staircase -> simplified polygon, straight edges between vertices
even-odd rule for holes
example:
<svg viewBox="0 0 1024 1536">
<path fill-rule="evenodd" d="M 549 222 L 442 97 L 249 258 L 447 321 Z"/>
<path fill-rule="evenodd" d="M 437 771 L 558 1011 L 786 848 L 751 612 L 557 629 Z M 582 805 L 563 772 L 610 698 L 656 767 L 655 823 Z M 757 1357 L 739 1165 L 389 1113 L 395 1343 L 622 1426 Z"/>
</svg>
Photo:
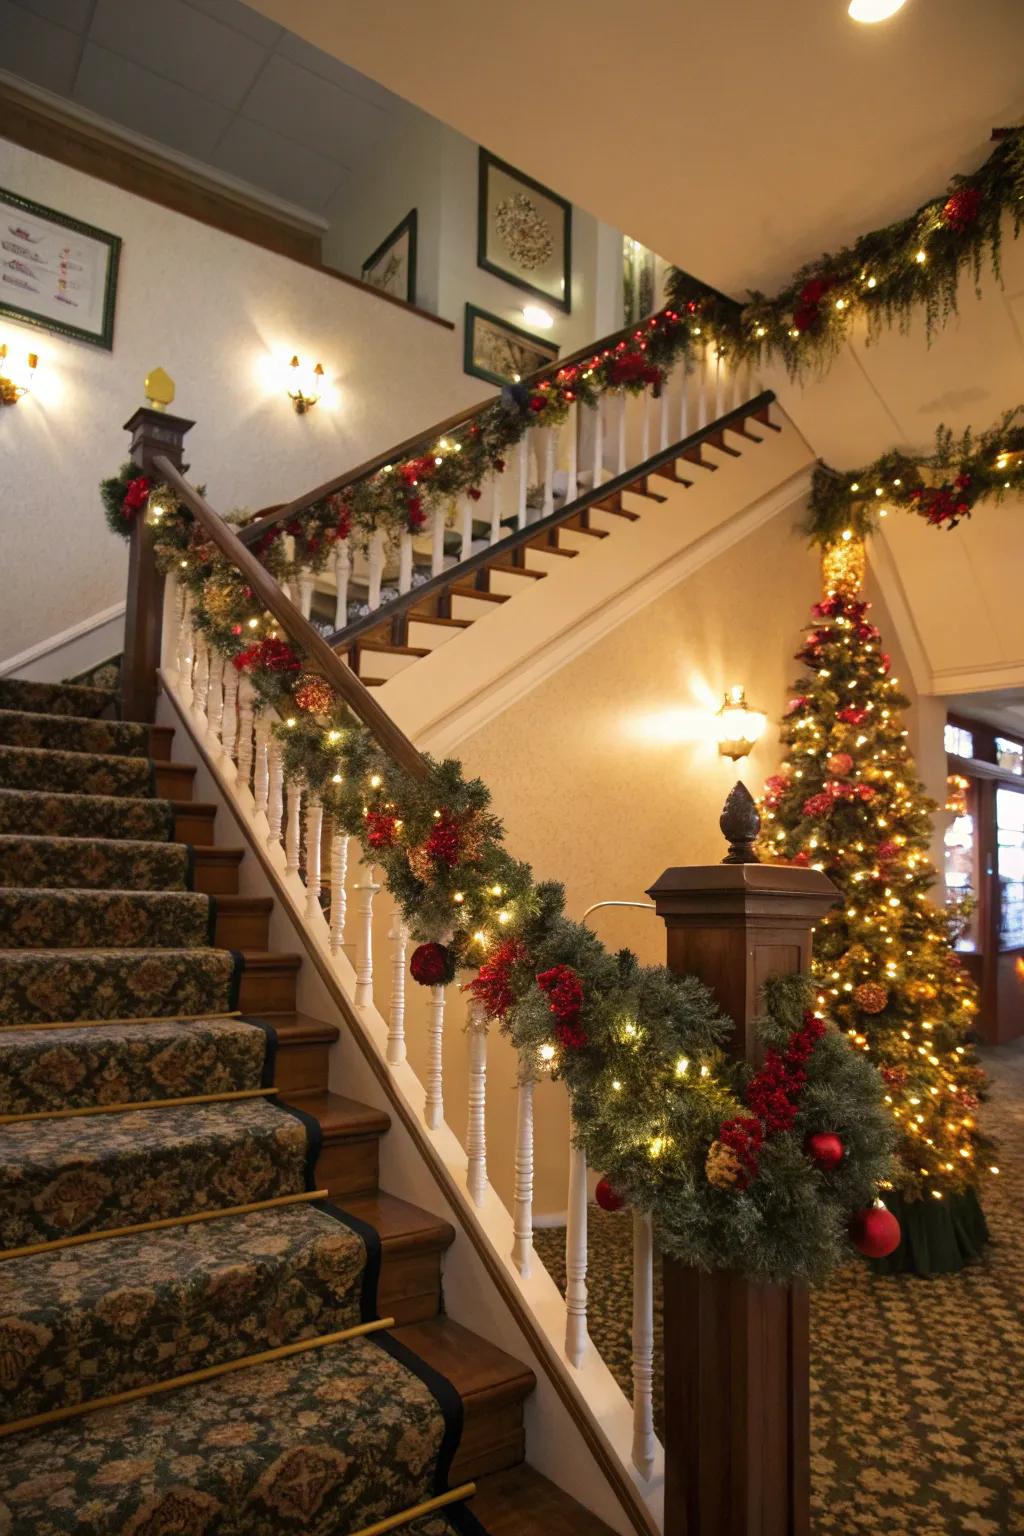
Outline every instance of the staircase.
<svg viewBox="0 0 1024 1536">
<path fill-rule="evenodd" d="M 401 1523 L 421 1536 L 478 1530 L 462 1499 L 444 1504 L 445 1489 L 478 1483 L 472 1507 L 494 1535 L 602 1531 L 600 1522 L 524 1464 L 524 1405 L 535 1383 L 531 1369 L 443 1314 L 442 1272 L 454 1227 L 379 1187 L 379 1154 L 388 1114 L 328 1090 L 328 1058 L 340 1028 L 295 1008 L 301 956 L 269 947 L 273 899 L 239 895 L 243 848 L 217 844 L 218 805 L 193 799 L 195 768 L 173 760 L 173 728 L 118 721 L 116 697 L 99 689 L 0 681 L 0 1359 L 0 1528 L 9 1536 L 275 1534 L 300 1529 L 347 1536 L 436 1499 L 444 1506 Z"/>
</svg>

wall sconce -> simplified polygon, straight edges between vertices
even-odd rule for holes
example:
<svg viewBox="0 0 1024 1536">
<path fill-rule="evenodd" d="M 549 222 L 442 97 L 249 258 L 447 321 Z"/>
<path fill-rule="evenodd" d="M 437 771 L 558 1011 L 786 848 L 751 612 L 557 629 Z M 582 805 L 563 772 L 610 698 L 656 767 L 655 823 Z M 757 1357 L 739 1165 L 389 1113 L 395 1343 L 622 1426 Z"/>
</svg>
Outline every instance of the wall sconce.
<svg viewBox="0 0 1024 1536">
<path fill-rule="evenodd" d="M 289 381 L 288 396 L 292 400 L 296 414 L 305 414 L 320 398 L 324 376 L 322 365 L 318 361 L 312 368 L 302 363 L 297 355 L 293 355 L 289 367 Z"/>
<path fill-rule="evenodd" d="M 765 713 L 750 708 L 746 701 L 744 687 L 735 684 L 725 693 L 723 703 L 716 716 L 718 723 L 718 748 L 720 754 L 736 761 L 748 755 L 764 731 L 767 722 Z"/>
<path fill-rule="evenodd" d="M 7 363 L 8 348 L 6 344 L 0 344 L 0 406 L 14 405 L 25 394 L 31 390 L 34 374 L 38 364 L 38 355 L 33 352 L 26 353 L 24 364 L 19 368 L 9 367 Z"/>
</svg>

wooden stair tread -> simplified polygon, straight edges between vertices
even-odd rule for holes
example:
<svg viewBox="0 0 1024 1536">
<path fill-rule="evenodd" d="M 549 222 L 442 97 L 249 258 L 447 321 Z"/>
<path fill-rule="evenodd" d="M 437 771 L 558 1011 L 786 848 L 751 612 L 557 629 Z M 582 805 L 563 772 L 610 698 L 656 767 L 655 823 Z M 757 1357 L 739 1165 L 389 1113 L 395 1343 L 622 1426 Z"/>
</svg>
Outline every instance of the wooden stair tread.
<svg viewBox="0 0 1024 1536">
<path fill-rule="evenodd" d="M 415 622 L 462 629 L 472 627 L 473 620 L 449 617 L 432 614 L 413 609 L 409 611 L 408 618 L 410 623 Z"/>
<path fill-rule="evenodd" d="M 360 651 L 408 656 L 421 658 L 432 654 L 429 648 L 400 645 L 383 641 L 356 639 L 352 645 Z"/>
<path fill-rule="evenodd" d="M 441 1317 L 421 1323 L 411 1324 L 394 1330 L 394 1336 L 446 1377 L 456 1389 L 466 1405 L 510 1401 L 522 1401 L 534 1388 L 536 1379 L 532 1369 L 504 1351 L 447 1317 Z"/>
<path fill-rule="evenodd" d="M 528 1464 L 524 1464 L 487 1475 L 478 1480 L 476 1493 L 470 1502 L 471 1510 L 485 1526 L 490 1536 L 613 1536 L 611 1528 Z"/>
<path fill-rule="evenodd" d="M 448 589 L 451 596 L 467 598 L 486 602 L 503 603 L 509 601 L 509 594 L 494 593 L 471 586 L 460 584 L 454 584 Z"/>
<path fill-rule="evenodd" d="M 245 969 L 250 971 L 269 970 L 285 970 L 296 971 L 301 967 L 302 957 L 294 952 L 244 949 L 240 951 Z"/>
<path fill-rule="evenodd" d="M 243 847 L 227 845 L 199 845 L 193 849 L 194 859 L 205 864 L 240 865 L 245 853 Z M 187 802 L 190 812 L 202 811 L 202 803 Z"/>
<path fill-rule="evenodd" d="M 449 1222 L 383 1191 L 378 1189 L 344 1198 L 344 1209 L 365 1222 L 377 1231 L 383 1243 L 394 1249 L 413 1249 L 431 1246 L 446 1248 L 455 1240 L 455 1231 Z"/>
<path fill-rule="evenodd" d="M 658 503 L 662 503 L 667 499 L 664 495 L 648 490 L 646 482 L 648 476 L 644 476 L 640 480 L 625 487 L 625 491 L 631 494 L 652 500 Z"/>
<path fill-rule="evenodd" d="M 532 579 L 543 579 L 547 573 L 526 567 L 499 562 L 495 562 L 487 568 L 491 572 L 498 572 L 520 576 Z"/>
<path fill-rule="evenodd" d="M 563 548 L 540 539 L 532 541 L 525 547 L 540 553 L 553 555 L 565 558 L 575 558 L 580 552 L 575 549 Z"/>
<path fill-rule="evenodd" d="M 595 509 L 609 514 L 619 516 L 628 520 L 633 521 L 639 520 L 640 514 L 636 512 L 623 508 L 616 497 L 616 504 L 609 504 L 605 502 L 601 502 L 595 503 Z"/>
<path fill-rule="evenodd" d="M 214 897 L 218 913 L 245 914 L 270 913 L 275 905 L 272 897 L 245 896 L 236 894 L 221 894 Z"/>
<path fill-rule="evenodd" d="M 314 1117 L 320 1124 L 325 1144 L 350 1138 L 385 1134 L 390 1127 L 390 1116 L 383 1111 L 327 1090 L 291 1092 L 285 1095 L 286 1102 Z"/>
<path fill-rule="evenodd" d="M 340 1037 L 340 1030 L 338 1026 L 298 1011 L 285 1013 L 261 1012 L 249 1009 L 247 1017 L 266 1023 L 274 1029 L 280 1043 L 296 1044 L 311 1042 L 332 1042 Z"/>
<path fill-rule="evenodd" d="M 175 814 L 184 814 L 190 817 L 199 817 L 213 820 L 216 816 L 218 808 L 214 802 L 204 802 L 168 797 L 171 806 Z M 202 845 L 205 853 L 211 845 Z"/>
</svg>

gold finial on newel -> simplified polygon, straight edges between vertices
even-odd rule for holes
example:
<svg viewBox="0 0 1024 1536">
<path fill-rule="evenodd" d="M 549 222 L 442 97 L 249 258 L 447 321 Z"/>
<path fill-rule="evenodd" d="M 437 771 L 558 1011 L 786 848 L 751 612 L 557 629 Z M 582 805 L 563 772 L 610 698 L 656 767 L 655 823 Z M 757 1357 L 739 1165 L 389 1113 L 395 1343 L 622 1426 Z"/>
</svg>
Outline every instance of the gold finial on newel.
<svg viewBox="0 0 1024 1536">
<path fill-rule="evenodd" d="M 148 373 L 144 381 L 144 389 L 148 404 L 153 410 L 165 411 L 175 398 L 175 385 L 173 380 L 161 366 Z"/>
</svg>

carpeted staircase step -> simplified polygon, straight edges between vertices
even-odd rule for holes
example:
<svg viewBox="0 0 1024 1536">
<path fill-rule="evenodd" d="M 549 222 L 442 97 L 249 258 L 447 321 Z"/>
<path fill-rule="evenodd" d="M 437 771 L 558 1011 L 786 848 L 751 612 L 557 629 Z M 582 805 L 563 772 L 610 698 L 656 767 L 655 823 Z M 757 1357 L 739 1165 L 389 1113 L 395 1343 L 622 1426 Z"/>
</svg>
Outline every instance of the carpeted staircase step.
<svg viewBox="0 0 1024 1536">
<path fill-rule="evenodd" d="M 436 1317 L 441 1305 L 441 1266 L 443 1255 L 455 1239 L 455 1231 L 449 1222 L 378 1189 L 361 1195 L 346 1196 L 339 1201 L 346 1210 L 377 1232 L 382 1244 L 382 1263 L 377 1305 L 382 1315 L 394 1317 L 399 1324 L 423 1321 Z"/>
<path fill-rule="evenodd" d="M 13 789 L 47 791 L 57 794 L 82 794 L 135 798 L 152 796 L 155 790 L 154 766 L 149 759 L 69 751 L 53 751 L 40 748 L 0 746 L 0 786 Z"/>
<path fill-rule="evenodd" d="M 94 1018 L 113 1019 L 232 1012 L 237 1004 L 239 961 L 233 952 L 206 948 L 133 950 L 115 948 L 104 950 L 0 950 L 0 1025 Z M 250 977 L 249 993 L 272 998 L 287 990 L 287 969 L 279 963 L 261 969 L 256 955 L 257 976 L 272 983 L 258 988 Z M 292 1001 L 277 1005 L 281 1012 L 294 1005 L 294 968 L 290 974 Z M 267 1008 L 266 1001 L 241 1002 L 241 1008 Z M 272 957 L 278 962 L 288 957 Z"/>
<path fill-rule="evenodd" d="M 207 1104 L 176 1105 L 0 1123 L 0 1251 L 92 1230 L 102 1230 L 293 1194 L 309 1187 L 317 1141 L 312 1124 L 262 1097 Z"/>
<path fill-rule="evenodd" d="M 196 863 L 187 844 L 108 838 L 63 838 L 56 836 L 0 834 L 0 886 L 128 891 L 187 891 L 191 886 L 206 891 L 207 885 L 198 885 Z M 237 884 L 237 863 L 226 867 L 234 869 Z"/>
<path fill-rule="evenodd" d="M 114 717 L 119 713 L 119 699 L 116 693 L 109 690 L 65 683 L 42 683 L 13 678 L 0 678 L 0 709 L 95 718 L 106 715 Z"/>
<path fill-rule="evenodd" d="M 368 1252 L 365 1236 L 332 1213 L 333 1207 L 305 1202 L 144 1232 L 129 1233 L 0 1262 L 0 1336 L 3 1340 L 5 1368 L 0 1375 L 0 1422 L 4 1423 L 159 1381 L 296 1341 L 352 1327 L 361 1321 Z"/>
<path fill-rule="evenodd" d="M 483 1523 L 489 1536 L 613 1536 L 611 1528 L 532 1467 L 524 1464 L 480 1478 L 470 1506 L 475 1516 Z"/>
<path fill-rule="evenodd" d="M 120 755 L 143 758 L 150 757 L 150 727 L 138 723 L 0 709 L 0 744 L 5 745 L 96 754 Z"/>
<path fill-rule="evenodd" d="M 119 949 L 144 948 L 185 949 L 214 944 L 215 899 L 191 892 L 0 888 L 0 951 L 23 948 L 88 949 Z"/>
<path fill-rule="evenodd" d="M 146 797 L 126 797 L 87 793 L 54 792 L 30 788 L 12 789 L 0 785 L 0 833 L 59 838 L 108 839 L 142 841 L 169 841 L 172 836 L 184 842 L 213 841 L 214 806 L 193 805 L 180 808 L 165 800 Z M 179 825 L 178 809 L 188 812 Z"/>
<path fill-rule="evenodd" d="M 226 1092 L 269 1085 L 273 1080 L 275 1035 L 238 1017 L 182 1020 L 174 1019 L 0 1030 L 0 1114 L 17 1114 Z"/>
<path fill-rule="evenodd" d="M 8 1536 L 213 1536 L 263 1536 L 299 1530 L 320 1536 L 346 1536 L 434 1495 L 438 1460 L 446 1439 L 446 1420 L 433 1393 L 413 1370 L 372 1335 L 318 1348 L 154 1397 L 91 1412 L 59 1425 L 15 1435 L 5 1444 L 0 1473 L 0 1528 Z"/>
</svg>

